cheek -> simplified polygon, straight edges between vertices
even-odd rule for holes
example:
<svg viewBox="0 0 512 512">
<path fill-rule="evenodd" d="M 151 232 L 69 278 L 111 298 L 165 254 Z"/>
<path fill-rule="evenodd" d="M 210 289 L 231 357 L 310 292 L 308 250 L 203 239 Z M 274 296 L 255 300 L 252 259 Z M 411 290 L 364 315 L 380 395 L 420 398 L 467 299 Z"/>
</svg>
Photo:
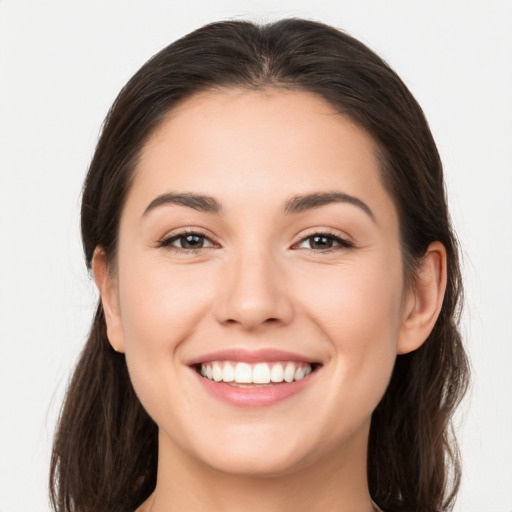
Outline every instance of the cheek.
<svg viewBox="0 0 512 512">
<path fill-rule="evenodd" d="M 311 292 L 305 295 L 305 299 L 309 304 L 310 309 L 316 311 L 319 325 L 324 326 L 329 333 L 329 338 L 335 343 L 339 341 L 339 348 L 355 348 L 370 343 L 376 343 L 397 333 L 401 316 L 402 290 L 401 270 L 382 264 L 369 265 L 357 262 L 352 262 L 325 272 L 316 274 L 314 280 L 315 285 Z M 363 333 L 374 333 L 366 338 Z"/>
<path fill-rule="evenodd" d="M 372 400 L 378 402 L 386 387 L 391 374 L 396 356 L 396 347 L 401 323 L 402 291 L 401 268 L 380 264 L 360 266 L 355 262 L 323 277 L 317 275 L 315 290 L 308 298 L 309 310 L 317 325 L 323 329 L 323 336 L 332 346 L 332 357 L 336 360 L 332 367 L 334 376 L 345 389 L 350 389 L 360 395 L 375 395 Z"/>
<path fill-rule="evenodd" d="M 125 334 L 128 343 L 138 343 L 158 339 L 165 344 L 165 340 L 179 340 L 180 334 L 201 315 L 209 293 L 206 281 L 196 274 L 191 273 L 187 267 L 171 266 L 159 261 L 155 262 L 148 259 L 141 258 L 139 263 L 134 262 L 124 267 L 124 275 L 120 275 L 120 306 Z"/>
<path fill-rule="evenodd" d="M 386 391 L 396 359 L 396 345 L 400 323 L 401 287 L 396 285 L 402 280 L 392 278 L 387 272 L 356 272 L 354 268 L 348 275 L 330 281 L 328 298 L 324 297 L 316 303 L 319 316 L 317 323 L 324 327 L 324 334 L 332 345 L 332 364 L 327 365 L 326 370 L 330 372 L 329 379 L 334 384 L 325 390 L 325 403 L 330 405 L 319 415 L 331 418 L 326 424 L 328 429 L 337 428 L 343 437 L 358 429 L 360 425 L 369 419 Z M 344 421 L 339 421 L 342 414 Z"/>
<path fill-rule="evenodd" d="M 127 364 L 134 389 L 145 409 L 155 420 L 173 416 L 177 413 L 169 404 L 182 402 L 184 398 L 179 396 L 177 384 L 182 377 L 180 370 L 179 352 L 181 344 L 190 337 L 205 314 L 207 303 L 211 302 L 211 287 L 205 279 L 191 272 L 190 268 L 177 266 L 173 268 L 164 261 L 150 261 L 149 258 L 140 257 L 124 263 L 120 260 L 119 271 L 119 296 Z"/>
<path fill-rule="evenodd" d="M 207 304 L 211 302 L 211 284 L 185 265 L 172 267 L 164 261 L 150 261 L 148 257 L 135 259 L 120 269 L 120 283 L 119 296 L 127 363 L 135 386 L 148 386 L 157 387 L 157 379 L 175 379 L 181 343 L 192 334 L 205 315 Z"/>
</svg>

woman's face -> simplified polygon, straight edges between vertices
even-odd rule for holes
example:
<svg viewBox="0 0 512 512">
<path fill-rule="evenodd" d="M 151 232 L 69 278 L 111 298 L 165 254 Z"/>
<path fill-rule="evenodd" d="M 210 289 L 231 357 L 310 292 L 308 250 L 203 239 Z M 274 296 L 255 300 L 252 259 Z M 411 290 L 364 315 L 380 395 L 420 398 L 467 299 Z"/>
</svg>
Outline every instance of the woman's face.
<svg viewBox="0 0 512 512">
<path fill-rule="evenodd" d="M 160 427 L 160 456 L 182 456 L 224 471 L 253 474 L 282 474 L 337 455 L 345 460 L 364 460 L 371 414 L 385 391 L 401 341 L 401 333 L 409 298 L 403 288 L 398 218 L 394 204 L 381 182 L 372 138 L 316 95 L 304 92 L 231 90 L 203 93 L 190 98 L 167 117 L 145 146 L 121 218 L 116 272 L 103 299 L 110 311 L 107 315 L 109 337 L 114 346 L 124 351 L 134 388 L 146 410 Z"/>
</svg>

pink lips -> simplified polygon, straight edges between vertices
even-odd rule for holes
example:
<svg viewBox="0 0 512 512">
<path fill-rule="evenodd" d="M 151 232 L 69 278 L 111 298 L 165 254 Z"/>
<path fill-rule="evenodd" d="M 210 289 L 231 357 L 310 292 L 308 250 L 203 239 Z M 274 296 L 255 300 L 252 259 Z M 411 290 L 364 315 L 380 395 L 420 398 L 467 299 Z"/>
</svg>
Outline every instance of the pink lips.
<svg viewBox="0 0 512 512">
<path fill-rule="evenodd" d="M 251 363 L 264 362 L 291 361 L 309 363 L 313 363 L 318 362 L 298 354 L 287 351 L 272 349 L 263 349 L 254 351 L 238 348 L 233 349 L 227 349 L 206 354 L 193 359 L 188 362 L 190 366 L 216 360 L 227 360 Z"/>
<path fill-rule="evenodd" d="M 300 392 L 314 381 L 316 375 L 316 371 L 298 381 L 288 383 L 284 382 L 265 386 L 257 385 L 239 386 L 223 382 L 216 382 L 203 377 L 194 369 L 195 376 L 206 391 L 215 397 L 229 404 L 240 407 L 261 407 L 273 405 Z M 255 351 L 250 351 L 243 349 L 229 349 L 203 355 L 190 361 L 188 366 L 193 366 L 212 361 L 231 361 L 251 363 L 287 361 L 313 363 L 312 359 L 297 354 L 285 351 L 272 349 L 266 349 Z"/>
</svg>

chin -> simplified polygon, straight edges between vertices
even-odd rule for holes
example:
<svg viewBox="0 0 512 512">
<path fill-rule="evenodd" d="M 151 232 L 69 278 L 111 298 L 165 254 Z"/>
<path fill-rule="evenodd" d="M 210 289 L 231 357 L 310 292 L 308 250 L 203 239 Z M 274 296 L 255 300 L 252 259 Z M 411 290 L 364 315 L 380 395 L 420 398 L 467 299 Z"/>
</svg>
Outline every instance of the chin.
<svg viewBox="0 0 512 512">
<path fill-rule="evenodd" d="M 246 477 L 267 478 L 282 476 L 292 473 L 303 467 L 303 461 L 292 454 L 277 453 L 275 452 L 271 454 L 256 450 L 246 451 L 242 453 L 225 454 L 224 458 L 220 460 L 210 460 L 204 461 L 213 469 L 223 473 L 235 475 L 239 477 L 248 476 Z"/>
<path fill-rule="evenodd" d="M 231 429 L 225 436 L 215 437 L 208 446 L 203 446 L 196 455 L 203 463 L 216 470 L 225 473 L 258 477 L 273 477 L 293 472 L 304 466 L 311 457 L 308 453 L 319 453 L 301 435 L 291 436 L 288 430 L 284 434 L 280 428 L 272 432 L 268 428 L 256 429 L 249 429 L 245 428 L 235 432 Z"/>
</svg>

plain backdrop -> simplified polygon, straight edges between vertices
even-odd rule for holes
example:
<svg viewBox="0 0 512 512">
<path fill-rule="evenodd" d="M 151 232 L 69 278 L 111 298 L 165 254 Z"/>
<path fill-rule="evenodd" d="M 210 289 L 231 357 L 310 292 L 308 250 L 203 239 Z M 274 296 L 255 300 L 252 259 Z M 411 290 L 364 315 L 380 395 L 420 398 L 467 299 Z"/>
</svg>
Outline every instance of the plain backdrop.
<svg viewBox="0 0 512 512">
<path fill-rule="evenodd" d="M 0 0 L 0 512 L 48 512 L 47 471 L 54 427 L 69 376 L 87 333 L 97 296 L 82 259 L 78 215 L 81 186 L 105 114 L 123 84 L 151 55 L 182 35 L 210 21 L 229 18 L 267 21 L 292 15 L 320 20 L 344 29 L 380 53 L 402 77 L 425 110 L 444 162 L 450 207 L 463 250 L 467 305 L 462 323 L 474 373 L 472 391 L 457 418 L 457 430 L 462 442 L 464 477 L 456 512 L 512 512 L 512 0 L 478 1 L 319 0 L 309 1 L 188 0 L 184 2 L 148 0 Z"/>
</svg>

